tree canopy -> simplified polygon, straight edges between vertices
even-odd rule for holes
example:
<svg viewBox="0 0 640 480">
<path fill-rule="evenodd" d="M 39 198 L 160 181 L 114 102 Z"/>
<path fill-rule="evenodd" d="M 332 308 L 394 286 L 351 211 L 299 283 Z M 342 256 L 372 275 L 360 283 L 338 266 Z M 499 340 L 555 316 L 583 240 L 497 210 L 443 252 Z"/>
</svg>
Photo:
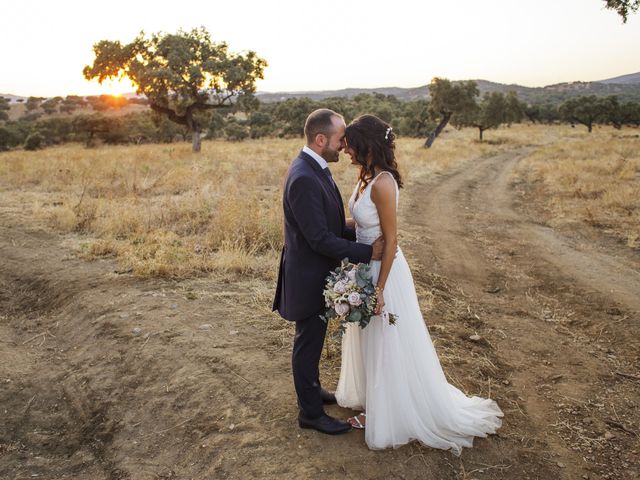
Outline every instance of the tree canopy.
<svg viewBox="0 0 640 480">
<path fill-rule="evenodd" d="M 0 97 L 0 121 L 3 120 L 8 120 L 9 117 L 7 112 L 10 110 L 9 100 L 3 97 Z"/>
<path fill-rule="evenodd" d="M 637 11 L 640 7 L 640 0 L 604 0 L 607 9 L 615 10 L 623 20 L 623 24 L 627 22 L 629 14 Z"/>
<path fill-rule="evenodd" d="M 425 147 L 430 147 L 435 139 L 445 127 L 450 120 L 455 124 L 465 124 L 465 118 L 472 114 L 476 107 L 476 97 L 479 93 L 476 82 L 472 81 L 451 82 L 449 79 L 435 77 L 429 85 L 429 91 L 431 99 L 428 112 L 429 116 L 432 120 L 438 121 L 437 127 L 431 131 L 425 143 Z"/>
<path fill-rule="evenodd" d="M 559 107 L 559 111 L 563 119 L 569 122 L 582 124 L 587 127 L 588 132 L 592 132 L 593 124 L 598 120 L 604 119 L 607 111 L 609 107 L 607 99 L 591 95 L 573 98 L 565 102 Z M 615 103 L 617 106 L 617 99 Z"/>
<path fill-rule="evenodd" d="M 466 121 L 467 125 L 478 128 L 479 132 L 479 140 L 483 141 L 483 132 L 488 129 L 496 128 L 507 120 L 507 105 L 505 97 L 501 92 L 489 92 L 484 95 L 482 100 L 478 105 L 474 112 Z"/>
<path fill-rule="evenodd" d="M 214 43 L 204 27 L 187 31 L 179 30 L 176 34 L 156 33 L 147 38 L 143 31 L 129 44 L 123 45 L 120 41 L 102 40 L 94 45 L 95 59 L 93 65 L 84 67 L 83 74 L 88 80 L 96 79 L 101 83 L 107 79 L 128 77 L 137 88 L 137 93 L 147 97 L 151 109 L 188 128 L 193 135 L 193 151 L 200 151 L 200 136 L 202 125 L 195 113 L 218 108 L 228 108 L 234 105 L 245 105 L 255 91 L 255 82 L 262 78 L 267 62 L 252 51 L 242 54 L 230 53 L 225 42 Z"/>
</svg>

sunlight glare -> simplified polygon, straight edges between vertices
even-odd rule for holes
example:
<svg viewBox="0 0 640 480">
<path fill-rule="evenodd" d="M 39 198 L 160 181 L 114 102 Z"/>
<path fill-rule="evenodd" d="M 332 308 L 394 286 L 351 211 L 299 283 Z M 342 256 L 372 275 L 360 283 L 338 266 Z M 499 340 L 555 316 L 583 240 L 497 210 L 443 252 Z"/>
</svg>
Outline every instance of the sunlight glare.
<svg viewBox="0 0 640 480">
<path fill-rule="evenodd" d="M 97 93 L 100 94 L 110 95 L 115 97 L 119 97 L 124 94 L 136 92 L 136 88 L 132 82 L 127 78 L 121 79 L 111 79 L 105 80 L 101 85 L 96 81 L 89 82 L 97 86 Z"/>
</svg>

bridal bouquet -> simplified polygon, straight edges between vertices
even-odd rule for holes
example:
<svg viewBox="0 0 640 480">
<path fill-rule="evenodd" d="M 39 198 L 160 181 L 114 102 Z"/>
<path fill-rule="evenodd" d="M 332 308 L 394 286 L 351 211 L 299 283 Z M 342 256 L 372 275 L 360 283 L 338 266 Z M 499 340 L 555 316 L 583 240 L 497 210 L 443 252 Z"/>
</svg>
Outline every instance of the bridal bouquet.
<svg viewBox="0 0 640 480">
<path fill-rule="evenodd" d="M 345 258 L 342 262 L 341 266 L 337 268 L 327 276 L 324 296 L 327 309 L 325 315 L 320 317 L 326 322 L 335 318 L 339 319 L 341 323 L 340 328 L 343 332 L 347 323 L 357 323 L 362 328 L 366 327 L 374 314 L 377 298 L 369 265 L 362 263 L 356 265 L 351 263 Z M 389 324 L 395 324 L 398 316 L 384 311 L 383 315 L 388 316 Z"/>
</svg>

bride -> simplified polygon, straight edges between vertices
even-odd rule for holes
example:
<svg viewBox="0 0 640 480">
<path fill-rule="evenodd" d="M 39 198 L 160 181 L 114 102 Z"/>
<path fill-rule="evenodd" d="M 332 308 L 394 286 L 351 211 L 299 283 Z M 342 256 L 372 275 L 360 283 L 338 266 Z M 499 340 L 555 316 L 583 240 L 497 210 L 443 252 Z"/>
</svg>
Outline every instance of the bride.
<svg viewBox="0 0 640 480">
<path fill-rule="evenodd" d="M 390 126 L 373 115 L 364 115 L 355 119 L 346 129 L 346 153 L 351 157 L 352 163 L 360 168 L 359 181 L 349 202 L 351 227 L 355 225 L 358 242 L 370 244 L 382 234 L 386 243 L 382 260 L 370 262 L 378 297 L 377 313 L 365 329 L 350 323 L 342 339 L 342 363 L 336 398 L 339 406 L 366 411 L 348 420 L 354 428 L 364 428 L 366 444 L 372 449 L 395 447 L 417 440 L 430 447 L 450 450 L 458 456 L 463 447 L 471 447 L 474 436 L 486 437 L 501 426 L 502 411 L 493 400 L 468 396 L 447 381 L 421 314 L 411 272 L 401 250 L 397 245 L 397 209 L 399 188 L 402 184 L 394 153 L 394 134 Z M 390 325 L 385 312 L 395 313 L 399 318 L 395 325 Z"/>
</svg>

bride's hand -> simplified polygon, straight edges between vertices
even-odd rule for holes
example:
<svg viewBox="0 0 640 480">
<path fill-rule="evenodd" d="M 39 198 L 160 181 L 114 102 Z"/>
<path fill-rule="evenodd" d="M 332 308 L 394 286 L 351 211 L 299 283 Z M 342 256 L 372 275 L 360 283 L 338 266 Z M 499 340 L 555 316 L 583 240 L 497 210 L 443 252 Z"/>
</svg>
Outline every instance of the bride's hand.
<svg viewBox="0 0 640 480">
<path fill-rule="evenodd" d="M 378 291 L 377 294 L 377 298 L 376 305 L 374 310 L 374 314 L 377 315 L 381 315 L 384 309 L 385 303 L 383 293 L 383 291 Z"/>
</svg>

